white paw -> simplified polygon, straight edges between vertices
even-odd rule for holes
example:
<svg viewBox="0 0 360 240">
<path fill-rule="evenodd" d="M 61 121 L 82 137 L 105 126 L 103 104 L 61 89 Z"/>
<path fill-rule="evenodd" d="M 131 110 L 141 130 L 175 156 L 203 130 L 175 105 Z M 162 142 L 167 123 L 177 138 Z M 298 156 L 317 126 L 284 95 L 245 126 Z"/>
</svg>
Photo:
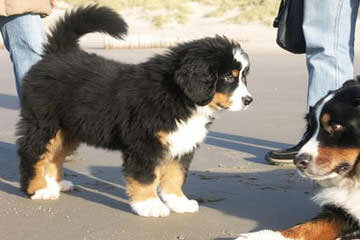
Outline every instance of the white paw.
<svg viewBox="0 0 360 240">
<path fill-rule="evenodd" d="M 195 200 L 190 200 L 186 197 L 184 196 L 180 197 L 175 195 L 176 194 L 168 194 L 160 193 L 161 197 L 169 208 L 173 211 L 179 213 L 187 213 L 185 212 L 191 213 L 199 211 L 199 206 L 197 201 Z"/>
<path fill-rule="evenodd" d="M 68 192 L 73 190 L 74 188 L 74 186 L 72 182 L 67 180 L 63 180 L 59 182 L 60 187 L 60 191 L 63 192 Z"/>
<path fill-rule="evenodd" d="M 270 230 L 264 230 L 260 231 L 251 233 L 242 234 L 237 238 L 234 240 L 292 240 L 288 238 L 286 238 L 279 232 Z"/>
<path fill-rule="evenodd" d="M 170 210 L 169 209 L 160 199 L 157 199 L 153 198 L 155 199 L 150 199 L 143 201 L 131 202 L 130 204 L 132 208 L 138 215 L 146 217 L 164 217 L 169 215 L 170 214 Z"/>
<path fill-rule="evenodd" d="M 54 200 L 59 198 L 60 194 L 60 186 L 55 179 L 55 178 L 47 176 L 46 174 L 45 178 L 47 185 L 45 188 L 35 191 L 34 195 L 31 196 L 31 199 L 36 200 Z"/>
</svg>

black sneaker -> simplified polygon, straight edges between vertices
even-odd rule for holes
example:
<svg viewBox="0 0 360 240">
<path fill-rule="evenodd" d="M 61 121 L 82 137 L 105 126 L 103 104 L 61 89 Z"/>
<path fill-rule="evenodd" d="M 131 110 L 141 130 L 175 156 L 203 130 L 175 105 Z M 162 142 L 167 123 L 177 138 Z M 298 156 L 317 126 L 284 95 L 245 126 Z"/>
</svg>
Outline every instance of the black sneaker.
<svg viewBox="0 0 360 240">
<path fill-rule="evenodd" d="M 265 160 L 269 162 L 271 164 L 278 165 L 293 164 L 293 160 L 301 148 L 308 140 L 311 136 L 309 127 L 308 127 L 303 136 L 301 140 L 301 141 L 291 148 L 285 149 L 276 150 L 268 152 L 265 156 Z"/>
</svg>

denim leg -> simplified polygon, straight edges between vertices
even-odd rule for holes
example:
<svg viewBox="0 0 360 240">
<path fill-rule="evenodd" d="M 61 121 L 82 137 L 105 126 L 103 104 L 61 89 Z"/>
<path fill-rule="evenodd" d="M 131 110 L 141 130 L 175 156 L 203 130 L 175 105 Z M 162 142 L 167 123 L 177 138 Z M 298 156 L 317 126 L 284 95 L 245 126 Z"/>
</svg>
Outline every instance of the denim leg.
<svg viewBox="0 0 360 240">
<path fill-rule="evenodd" d="M 24 15 L 19 15 L 7 17 L 0 17 L 0 29 L 5 45 L 9 52 L 13 65 L 17 92 L 20 97 L 20 89 L 22 80 L 32 65 L 41 59 L 42 45 L 45 38 L 45 34 L 40 20 L 40 16 L 36 14 L 22 14 Z"/>
<path fill-rule="evenodd" d="M 359 4 L 359 0 L 304 0 L 304 16 L 303 27 L 306 44 L 306 59 L 309 79 L 308 84 L 308 88 L 307 107 L 312 106 L 330 90 L 338 89 L 347 80 L 353 78 L 354 46 L 354 36 L 355 26 Z"/>
</svg>

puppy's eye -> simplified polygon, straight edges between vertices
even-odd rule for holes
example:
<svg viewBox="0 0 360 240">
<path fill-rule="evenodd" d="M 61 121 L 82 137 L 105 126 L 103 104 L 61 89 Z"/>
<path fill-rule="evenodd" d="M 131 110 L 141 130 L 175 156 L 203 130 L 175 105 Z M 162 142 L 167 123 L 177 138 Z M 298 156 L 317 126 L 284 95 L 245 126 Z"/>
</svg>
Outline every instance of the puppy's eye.
<svg viewBox="0 0 360 240">
<path fill-rule="evenodd" d="M 231 83 L 235 81 L 237 79 L 235 78 L 234 78 L 232 74 L 226 74 L 224 77 L 224 81 L 227 83 Z"/>
</svg>

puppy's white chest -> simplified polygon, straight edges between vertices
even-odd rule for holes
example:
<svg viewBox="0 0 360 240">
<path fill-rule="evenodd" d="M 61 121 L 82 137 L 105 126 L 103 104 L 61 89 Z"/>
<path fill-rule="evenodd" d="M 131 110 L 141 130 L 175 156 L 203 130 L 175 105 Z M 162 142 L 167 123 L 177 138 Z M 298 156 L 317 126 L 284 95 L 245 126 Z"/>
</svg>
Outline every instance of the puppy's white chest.
<svg viewBox="0 0 360 240">
<path fill-rule="evenodd" d="M 208 132 L 206 127 L 207 123 L 209 123 L 212 112 L 208 107 L 199 107 L 193 114 L 190 118 L 185 121 L 181 121 L 177 122 L 177 129 L 174 131 L 169 133 L 168 138 L 168 145 L 170 153 L 173 157 L 180 156 L 189 152 L 193 151 L 196 146 L 204 140 Z"/>
</svg>

